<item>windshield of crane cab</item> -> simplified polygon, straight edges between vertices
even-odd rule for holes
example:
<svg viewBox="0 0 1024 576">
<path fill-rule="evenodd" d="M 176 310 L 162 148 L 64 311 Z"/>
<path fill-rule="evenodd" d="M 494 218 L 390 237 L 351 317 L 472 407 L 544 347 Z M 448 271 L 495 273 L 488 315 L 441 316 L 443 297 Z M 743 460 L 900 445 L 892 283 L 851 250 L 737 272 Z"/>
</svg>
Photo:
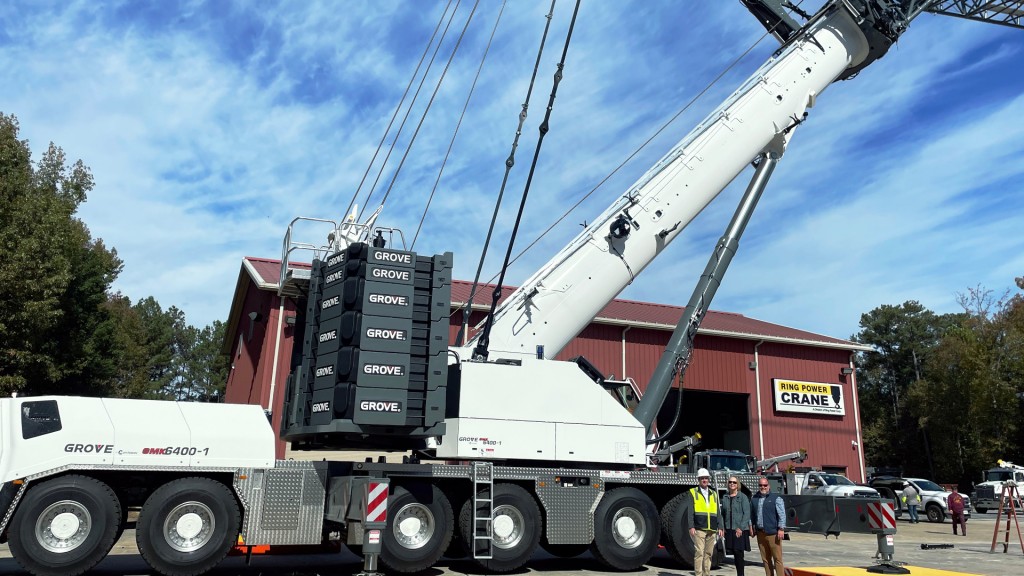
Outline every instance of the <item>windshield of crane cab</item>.
<svg viewBox="0 0 1024 576">
<path fill-rule="evenodd" d="M 747 458 L 743 455 L 724 455 L 712 454 L 710 458 L 710 468 L 713 470 L 727 470 L 737 472 L 752 472 L 749 468 Z"/>
</svg>

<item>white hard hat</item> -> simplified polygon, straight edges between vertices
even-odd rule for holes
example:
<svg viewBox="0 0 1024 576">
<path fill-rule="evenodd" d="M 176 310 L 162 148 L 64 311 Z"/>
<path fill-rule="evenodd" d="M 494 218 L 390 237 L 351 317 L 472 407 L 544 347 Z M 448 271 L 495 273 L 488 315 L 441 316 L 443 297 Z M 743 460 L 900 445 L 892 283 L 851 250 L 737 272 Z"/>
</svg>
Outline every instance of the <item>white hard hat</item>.
<svg viewBox="0 0 1024 576">
<path fill-rule="evenodd" d="M 706 477 L 709 478 L 711 476 L 709 472 L 706 468 L 700 468 L 697 472 L 697 477 L 700 478 Z"/>
</svg>

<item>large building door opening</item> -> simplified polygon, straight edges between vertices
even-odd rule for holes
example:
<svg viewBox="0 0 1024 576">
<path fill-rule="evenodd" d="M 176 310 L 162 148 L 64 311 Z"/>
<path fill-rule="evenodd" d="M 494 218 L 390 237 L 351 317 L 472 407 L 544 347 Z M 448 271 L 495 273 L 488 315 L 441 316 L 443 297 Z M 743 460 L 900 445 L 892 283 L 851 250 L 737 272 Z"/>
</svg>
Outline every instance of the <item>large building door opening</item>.
<svg viewBox="0 0 1024 576">
<path fill-rule="evenodd" d="M 680 419 L 670 437 L 670 443 L 678 442 L 681 438 L 699 432 L 702 437 L 701 448 L 737 450 L 750 455 L 751 446 L 750 421 L 748 409 L 749 395 L 728 393 L 686 390 L 683 394 L 683 405 Z M 676 412 L 679 395 L 679 390 L 674 388 L 670 392 L 659 414 L 657 422 L 659 430 L 667 430 Z"/>
</svg>

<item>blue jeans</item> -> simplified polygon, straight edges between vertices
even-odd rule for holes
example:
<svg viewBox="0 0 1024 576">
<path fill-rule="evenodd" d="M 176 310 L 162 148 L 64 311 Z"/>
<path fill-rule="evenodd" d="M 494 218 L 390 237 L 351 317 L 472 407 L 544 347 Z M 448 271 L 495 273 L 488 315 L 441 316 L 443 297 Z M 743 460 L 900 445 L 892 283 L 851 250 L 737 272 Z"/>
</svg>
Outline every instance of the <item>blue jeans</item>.
<svg viewBox="0 0 1024 576">
<path fill-rule="evenodd" d="M 919 521 L 918 518 L 917 505 L 908 505 L 910 521 L 916 523 Z"/>
</svg>

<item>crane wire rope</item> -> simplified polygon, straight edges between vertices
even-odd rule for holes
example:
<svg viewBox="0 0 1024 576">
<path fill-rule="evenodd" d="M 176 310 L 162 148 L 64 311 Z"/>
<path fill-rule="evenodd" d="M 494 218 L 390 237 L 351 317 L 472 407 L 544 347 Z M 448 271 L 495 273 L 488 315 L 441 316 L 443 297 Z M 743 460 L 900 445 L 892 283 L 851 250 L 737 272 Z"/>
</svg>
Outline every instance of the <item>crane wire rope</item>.
<svg viewBox="0 0 1024 576">
<path fill-rule="evenodd" d="M 482 56 L 475 76 L 466 98 L 464 104 L 436 178 L 425 206 L 409 249 L 413 251 L 420 232 L 436 192 L 447 162 L 458 134 L 484 65 L 506 5 L 508 0 L 503 0 L 486 46 Z"/>
<path fill-rule="evenodd" d="M 567 55 L 578 14 L 581 0 L 576 1 L 566 36 L 560 60 L 557 66 L 544 118 L 539 127 L 539 134 L 533 157 L 521 198 L 520 204 L 509 240 L 508 245 L 501 269 L 498 282 L 492 294 L 492 300 L 485 324 L 473 353 L 474 358 L 486 358 L 488 353 L 489 337 L 490 328 L 493 324 L 494 312 L 501 295 L 501 286 L 507 269 L 523 214 L 544 139 L 549 129 L 549 122 L 558 87 L 562 78 Z"/>
<path fill-rule="evenodd" d="M 451 6 L 453 0 L 449 0 L 443 12 L 439 18 L 434 30 L 412 75 L 398 104 L 395 109 L 382 137 L 363 175 L 357 188 L 354 192 L 349 204 L 343 213 L 343 219 L 350 213 L 367 178 L 399 113 L 420 70 L 443 22 L 445 15 Z"/>
<path fill-rule="evenodd" d="M 416 102 L 420 93 L 426 82 L 426 79 L 453 21 L 460 4 L 462 0 L 457 0 L 454 9 L 449 17 L 441 36 L 431 56 L 430 60 L 411 101 L 405 113 L 388 151 L 378 171 L 373 184 L 367 193 L 366 198 L 356 220 L 357 221 L 361 220 L 364 212 L 383 174 L 385 168 Z"/>
<path fill-rule="evenodd" d="M 505 170 L 486 237 L 482 247 L 480 258 L 467 303 L 471 303 L 463 309 L 463 320 L 460 324 L 460 328 L 456 336 L 455 345 L 461 346 L 468 327 L 471 310 L 471 304 L 474 300 L 480 277 L 501 205 L 503 196 L 510 174 L 515 162 L 515 154 L 525 121 L 528 115 L 529 104 L 539 69 L 539 65 L 543 54 L 553 17 L 556 0 L 552 0 L 546 19 L 547 19 L 538 50 L 528 89 L 519 116 L 518 124 L 508 157 L 505 162 Z"/>
<path fill-rule="evenodd" d="M 453 60 L 457 53 L 468 28 L 479 5 L 479 0 L 476 0 L 473 7 L 455 44 L 443 70 L 435 85 L 434 90 L 424 110 L 421 115 L 415 130 L 408 143 L 398 166 L 393 173 L 392 178 L 384 195 L 380 202 L 380 207 L 383 207 L 393 189 L 402 168 L 409 154 L 444 80 Z"/>
</svg>

